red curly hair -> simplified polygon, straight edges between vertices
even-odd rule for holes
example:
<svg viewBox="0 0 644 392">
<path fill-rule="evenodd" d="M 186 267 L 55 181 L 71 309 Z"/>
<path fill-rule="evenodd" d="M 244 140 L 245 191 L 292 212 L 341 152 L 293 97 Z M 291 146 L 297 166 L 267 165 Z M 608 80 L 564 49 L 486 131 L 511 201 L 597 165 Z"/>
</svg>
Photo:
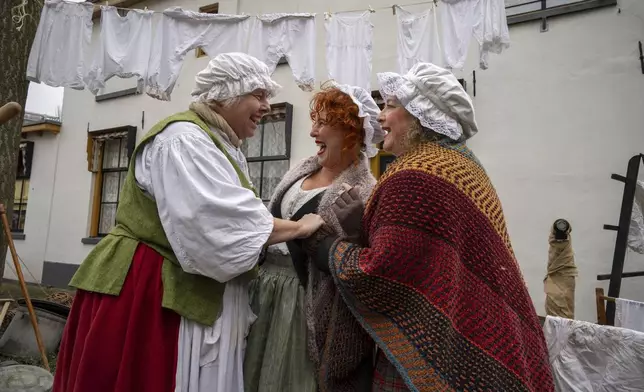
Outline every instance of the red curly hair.
<svg viewBox="0 0 644 392">
<path fill-rule="evenodd" d="M 310 103 L 310 117 L 313 122 L 319 121 L 322 112 L 325 112 L 326 116 L 323 120 L 330 126 L 342 129 L 345 133 L 343 145 L 343 152 L 352 150 L 356 145 L 363 146 L 365 137 L 365 132 L 363 126 L 363 119 L 358 116 L 359 111 L 357 106 L 353 101 L 349 95 L 337 88 L 325 83 L 321 88 L 321 90 L 314 95 Z"/>
</svg>

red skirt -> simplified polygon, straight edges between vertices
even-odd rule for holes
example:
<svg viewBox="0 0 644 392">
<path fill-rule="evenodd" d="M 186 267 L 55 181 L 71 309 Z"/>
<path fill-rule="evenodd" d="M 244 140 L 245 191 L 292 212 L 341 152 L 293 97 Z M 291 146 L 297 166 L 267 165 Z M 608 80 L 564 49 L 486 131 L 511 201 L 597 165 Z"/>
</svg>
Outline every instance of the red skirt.
<svg viewBox="0 0 644 392">
<path fill-rule="evenodd" d="M 162 279 L 162 256 L 144 244 L 139 244 L 119 297 L 78 290 L 75 297 L 62 340 L 56 370 L 53 392 L 174 392 L 180 318 L 178 314 L 161 306 L 163 290 Z"/>
</svg>

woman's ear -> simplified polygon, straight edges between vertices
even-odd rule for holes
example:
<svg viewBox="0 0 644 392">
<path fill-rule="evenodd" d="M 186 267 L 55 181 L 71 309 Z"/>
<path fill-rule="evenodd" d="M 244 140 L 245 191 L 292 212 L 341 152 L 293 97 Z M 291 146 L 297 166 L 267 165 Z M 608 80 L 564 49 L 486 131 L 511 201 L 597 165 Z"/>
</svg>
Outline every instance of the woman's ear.
<svg viewBox="0 0 644 392">
<path fill-rule="evenodd" d="M 214 100 L 207 102 L 208 107 L 212 110 L 218 113 L 220 113 L 221 110 L 223 106 L 218 102 Z"/>
</svg>

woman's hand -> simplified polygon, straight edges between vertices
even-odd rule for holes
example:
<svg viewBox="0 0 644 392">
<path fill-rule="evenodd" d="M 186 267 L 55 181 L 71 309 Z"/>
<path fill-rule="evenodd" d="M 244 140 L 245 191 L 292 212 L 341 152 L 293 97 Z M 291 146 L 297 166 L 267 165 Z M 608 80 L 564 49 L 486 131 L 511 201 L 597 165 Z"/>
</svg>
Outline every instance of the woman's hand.
<svg viewBox="0 0 644 392">
<path fill-rule="evenodd" d="M 339 223 L 343 230 L 349 238 L 356 238 L 360 236 L 360 228 L 365 205 L 360 197 L 360 186 L 351 187 L 350 185 L 343 183 L 345 190 L 336 200 L 332 208 L 333 211 L 337 218 Z"/>
<path fill-rule="evenodd" d="M 314 214 L 306 214 L 299 220 L 297 222 L 299 226 L 298 234 L 297 238 L 308 238 L 314 233 L 325 223 L 323 219 L 318 215 Z"/>
<path fill-rule="evenodd" d="M 272 245 L 297 239 L 307 238 L 315 232 L 324 224 L 324 220 L 319 215 L 311 214 L 307 214 L 297 221 L 286 220 L 282 219 L 274 218 L 273 230 L 270 235 L 266 244 L 267 245 Z"/>
</svg>

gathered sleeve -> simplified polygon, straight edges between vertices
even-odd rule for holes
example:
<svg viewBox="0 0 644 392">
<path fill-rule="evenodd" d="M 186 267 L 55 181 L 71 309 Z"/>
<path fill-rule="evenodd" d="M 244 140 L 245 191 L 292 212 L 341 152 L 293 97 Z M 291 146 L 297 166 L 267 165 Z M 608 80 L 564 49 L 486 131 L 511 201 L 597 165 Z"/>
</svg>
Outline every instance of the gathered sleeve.
<svg viewBox="0 0 644 392">
<path fill-rule="evenodd" d="M 273 229 L 273 218 L 260 199 L 250 190 L 243 187 L 233 167 L 224 154 L 200 128 L 192 123 L 178 122 L 170 125 L 151 142 L 136 157 L 135 174 L 138 186 L 156 200 L 159 216 L 169 242 L 183 269 L 189 273 L 203 275 L 221 282 L 226 282 L 250 270 L 257 264 L 259 256 Z"/>
</svg>

